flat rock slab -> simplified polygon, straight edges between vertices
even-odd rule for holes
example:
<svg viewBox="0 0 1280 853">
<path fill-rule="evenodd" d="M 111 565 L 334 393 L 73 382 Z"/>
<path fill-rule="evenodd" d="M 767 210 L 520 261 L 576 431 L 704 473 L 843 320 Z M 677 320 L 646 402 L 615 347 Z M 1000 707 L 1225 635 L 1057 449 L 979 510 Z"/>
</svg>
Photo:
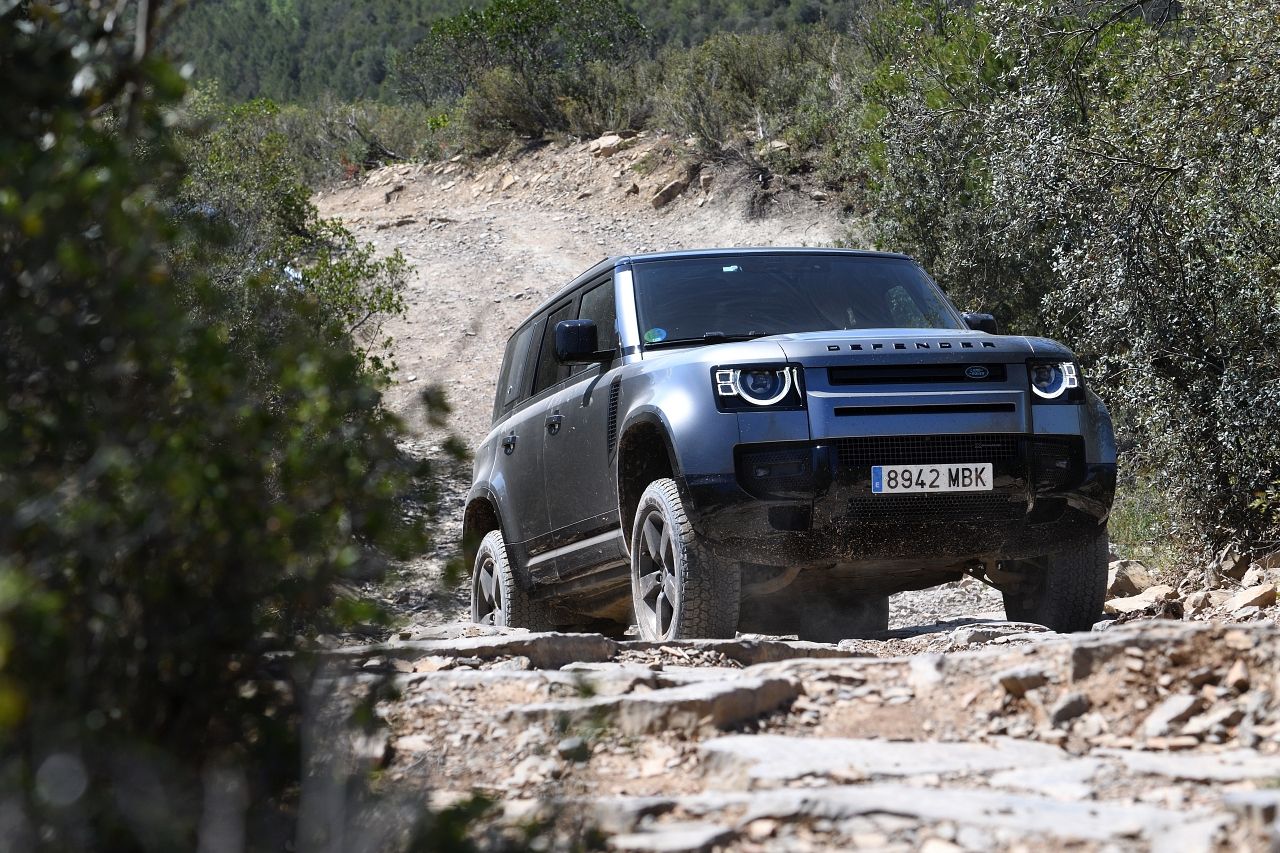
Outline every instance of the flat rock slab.
<svg viewBox="0 0 1280 853">
<path fill-rule="evenodd" d="M 702 767 L 721 784 L 748 788 L 761 783 L 781 783 L 806 777 L 822 777 L 849 780 L 882 776 L 909 776 L 930 774 L 959 775 L 981 774 L 1016 768 L 1040 767 L 1065 760 L 1066 756 L 1060 748 L 1034 742 L 999 739 L 990 744 L 890 741 L 838 738 L 815 738 L 774 735 L 733 735 L 708 741 L 701 746 Z"/>
<path fill-rule="evenodd" d="M 799 683 L 793 679 L 740 677 L 729 681 L 704 682 L 632 694 L 517 706 L 507 712 L 506 719 L 550 723 L 561 726 L 613 724 L 623 733 L 629 735 L 672 730 L 693 731 L 707 724 L 722 729 L 759 716 L 794 700 L 803 691 Z"/>
<path fill-rule="evenodd" d="M 1177 811 L 1141 804 L 1098 801 L 1066 802 L 1048 798 L 968 788 L 928 788 L 892 783 L 811 788 L 790 788 L 745 792 L 719 792 L 673 798 L 611 798 L 595 802 L 595 813 L 615 826 L 627 815 L 635 822 L 675 809 L 709 823 L 721 823 L 739 832 L 758 819 L 792 822 L 803 819 L 839 822 L 866 816 L 891 815 L 929 825 L 946 821 L 960 827 L 969 826 L 1013 831 L 1035 848 L 1030 839 L 1059 842 L 1116 842 L 1129 844 L 1140 838 L 1154 850 L 1211 851 L 1214 835 L 1228 818 L 1196 810 Z"/>
<path fill-rule="evenodd" d="M 711 652 L 718 653 L 745 666 L 802 658 L 846 658 L 867 656 L 832 644 L 803 641 L 744 637 L 737 639 L 702 639 L 671 642 L 629 641 L 619 643 L 620 648 L 641 651 L 657 651 L 665 647 L 693 652 Z"/>
<path fill-rule="evenodd" d="M 424 657 L 441 656 L 488 659 L 522 656 L 529 659 L 532 665 L 540 669 L 557 669 L 567 664 L 582 661 L 606 661 L 617 655 L 618 643 L 599 634 L 542 633 L 522 632 L 495 636 L 466 637 L 453 639 L 411 641 L 380 646 L 354 647 L 334 650 L 329 656 L 347 660 L 357 660 L 376 655 L 410 662 Z"/>
<path fill-rule="evenodd" d="M 1254 751 L 1241 749 L 1216 753 L 1170 753 L 1115 749 L 1097 749 L 1092 754 L 1118 760 L 1131 772 L 1148 774 L 1195 782 L 1237 782 L 1249 780 L 1280 778 L 1280 756 L 1265 756 Z"/>
<path fill-rule="evenodd" d="M 727 840 L 735 834 L 728 826 L 697 822 L 673 822 L 653 825 L 648 832 L 629 833 L 615 836 L 608 840 L 608 849 L 633 853 L 702 853 Z"/>
</svg>

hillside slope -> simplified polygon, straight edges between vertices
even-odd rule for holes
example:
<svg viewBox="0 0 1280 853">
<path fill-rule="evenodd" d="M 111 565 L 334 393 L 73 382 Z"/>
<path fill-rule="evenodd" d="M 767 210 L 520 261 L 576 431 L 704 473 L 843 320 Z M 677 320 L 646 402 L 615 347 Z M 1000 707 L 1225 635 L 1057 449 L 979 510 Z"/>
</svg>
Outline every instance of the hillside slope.
<svg viewBox="0 0 1280 853">
<path fill-rule="evenodd" d="M 665 137 L 642 136 L 609 158 L 592 154 L 589 144 L 551 144 L 509 162 L 494 158 L 475 164 L 460 161 L 430 166 L 398 166 L 376 172 L 359 184 L 326 193 L 315 199 L 322 215 L 339 217 L 360 237 L 388 253 L 399 248 L 411 264 L 407 320 L 391 326 L 399 367 L 388 403 L 417 429 L 426 423 L 416 399 L 426 383 L 441 384 L 454 408 L 451 425 L 474 448 L 487 432 L 494 384 L 507 336 L 543 300 L 601 257 L 631 252 L 719 246 L 778 245 L 829 245 L 848 234 L 833 205 L 792 190 L 759 194 L 759 185 L 709 166 L 683 195 L 659 210 L 650 203 L 656 190 L 684 172 L 680 146 Z M 752 195 L 764 202 L 763 216 L 747 216 Z"/>
</svg>

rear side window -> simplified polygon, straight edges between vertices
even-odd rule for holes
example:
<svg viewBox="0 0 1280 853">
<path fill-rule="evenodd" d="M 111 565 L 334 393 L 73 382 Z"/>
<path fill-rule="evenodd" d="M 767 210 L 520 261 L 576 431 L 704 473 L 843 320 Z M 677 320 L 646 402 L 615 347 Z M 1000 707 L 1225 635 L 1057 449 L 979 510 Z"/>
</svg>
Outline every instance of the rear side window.
<svg viewBox="0 0 1280 853">
<path fill-rule="evenodd" d="M 535 396 L 541 391 L 569 377 L 569 366 L 560 364 L 555 357 L 555 327 L 558 322 L 573 319 L 573 302 L 568 302 L 555 310 L 548 319 L 545 328 L 539 354 L 535 380 L 532 392 Z"/>
<path fill-rule="evenodd" d="M 524 380 L 529 359 L 529 345 L 539 324 L 535 322 L 530 322 L 509 340 L 505 353 L 502 369 L 498 381 L 494 412 L 495 420 L 507 409 L 522 397 L 522 390 L 526 388 L 528 383 Z"/>
</svg>

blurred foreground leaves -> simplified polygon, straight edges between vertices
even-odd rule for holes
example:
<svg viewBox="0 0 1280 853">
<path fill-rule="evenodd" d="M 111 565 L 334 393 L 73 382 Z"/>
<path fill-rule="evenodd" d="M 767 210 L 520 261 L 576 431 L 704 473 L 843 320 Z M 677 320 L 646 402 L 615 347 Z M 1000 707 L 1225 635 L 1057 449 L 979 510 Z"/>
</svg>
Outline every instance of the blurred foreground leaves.
<svg viewBox="0 0 1280 853">
<path fill-rule="evenodd" d="M 299 783 L 299 703 L 309 671 L 301 658 L 275 653 L 300 649 L 329 619 L 332 584 L 375 574 L 385 556 L 406 556 L 421 547 L 422 532 L 403 521 L 400 503 L 416 473 L 394 447 L 400 425 L 380 407 L 380 340 L 360 332 L 396 309 L 402 261 L 378 261 L 334 224 L 320 222 L 269 141 L 238 138 L 234 122 L 205 138 L 177 133 L 184 82 L 173 67 L 148 52 L 149 5 L 30 3 L 0 3 L 0 363 L 0 834 L 12 848 L 193 849 L 210 796 L 229 790 L 251 838 L 289 837 L 280 798 Z"/>
</svg>

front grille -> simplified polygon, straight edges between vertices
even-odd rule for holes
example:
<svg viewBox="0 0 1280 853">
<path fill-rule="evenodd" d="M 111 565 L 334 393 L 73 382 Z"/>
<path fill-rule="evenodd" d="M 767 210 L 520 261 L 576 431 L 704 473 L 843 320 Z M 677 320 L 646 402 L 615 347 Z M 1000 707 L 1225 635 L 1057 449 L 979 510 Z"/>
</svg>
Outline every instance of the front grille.
<svg viewBox="0 0 1280 853">
<path fill-rule="evenodd" d="M 870 495 L 856 497 L 850 500 L 850 519 L 864 522 L 893 522 L 905 519 L 932 519 L 962 521 L 1012 520 L 1021 517 L 1026 511 L 1027 503 L 1013 500 L 1007 495 L 996 493 L 935 493 L 927 494 Z"/>
<path fill-rule="evenodd" d="M 926 464 L 997 463 L 1019 460 L 1021 437 L 1015 434 L 960 434 L 952 435 L 855 437 L 839 439 L 836 443 L 841 470 L 857 469 L 868 471 L 874 465 Z"/>
<path fill-rule="evenodd" d="M 1007 377 L 1006 364 L 995 364 L 938 363 L 921 365 L 865 365 L 828 367 L 828 380 L 832 386 L 945 383 L 990 383 L 1005 382 Z M 972 367 L 978 375 L 971 375 L 967 373 Z"/>
</svg>

